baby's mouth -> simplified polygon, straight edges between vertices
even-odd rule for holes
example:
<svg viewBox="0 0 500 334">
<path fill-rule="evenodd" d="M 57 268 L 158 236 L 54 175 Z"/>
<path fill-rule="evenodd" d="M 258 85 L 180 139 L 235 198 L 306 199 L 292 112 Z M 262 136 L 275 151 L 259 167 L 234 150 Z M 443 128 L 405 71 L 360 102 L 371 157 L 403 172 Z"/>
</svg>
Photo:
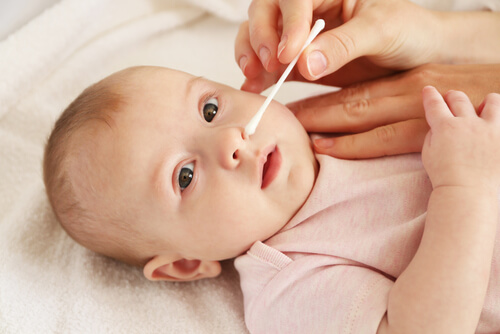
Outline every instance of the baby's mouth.
<svg viewBox="0 0 500 334">
<path fill-rule="evenodd" d="M 278 174 L 281 166 L 282 159 L 281 154 L 277 146 L 274 146 L 267 155 L 265 162 L 263 166 L 262 178 L 261 189 L 264 189 L 271 184 Z"/>
</svg>

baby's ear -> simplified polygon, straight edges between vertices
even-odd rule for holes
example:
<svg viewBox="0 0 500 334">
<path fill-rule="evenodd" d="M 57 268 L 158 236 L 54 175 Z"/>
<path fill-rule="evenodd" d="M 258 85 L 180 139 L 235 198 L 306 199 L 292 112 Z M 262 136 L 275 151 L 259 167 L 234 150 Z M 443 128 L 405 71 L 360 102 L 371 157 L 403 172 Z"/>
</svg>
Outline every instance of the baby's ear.
<svg viewBox="0 0 500 334">
<path fill-rule="evenodd" d="M 189 260 L 182 258 L 178 259 L 165 255 L 158 255 L 149 261 L 145 266 L 143 270 L 144 276 L 148 279 L 154 281 L 162 280 L 173 281 L 191 281 L 206 278 L 215 277 L 219 275 L 221 271 L 221 266 L 218 261 L 196 260 L 198 259 Z"/>
</svg>

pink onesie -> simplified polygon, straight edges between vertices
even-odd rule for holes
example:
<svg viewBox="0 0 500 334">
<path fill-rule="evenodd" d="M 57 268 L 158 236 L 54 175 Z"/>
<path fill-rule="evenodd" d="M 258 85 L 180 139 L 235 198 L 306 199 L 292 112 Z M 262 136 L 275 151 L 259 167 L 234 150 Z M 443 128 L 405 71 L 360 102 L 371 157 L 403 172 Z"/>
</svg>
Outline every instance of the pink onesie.
<svg viewBox="0 0 500 334">
<path fill-rule="evenodd" d="M 256 242 L 246 254 L 236 258 L 235 265 L 240 275 L 244 301 L 246 323 L 251 333 L 375 333 L 387 307 L 388 294 L 395 280 L 405 269 L 413 257 L 419 245 L 425 222 L 427 204 L 432 188 L 418 153 L 400 156 L 354 161 L 337 159 L 322 155 L 317 156 L 320 166 L 319 174 L 310 196 L 304 205 L 284 228 L 264 242 Z M 500 333 L 500 229 L 498 229 L 491 278 L 477 333 Z"/>
</svg>

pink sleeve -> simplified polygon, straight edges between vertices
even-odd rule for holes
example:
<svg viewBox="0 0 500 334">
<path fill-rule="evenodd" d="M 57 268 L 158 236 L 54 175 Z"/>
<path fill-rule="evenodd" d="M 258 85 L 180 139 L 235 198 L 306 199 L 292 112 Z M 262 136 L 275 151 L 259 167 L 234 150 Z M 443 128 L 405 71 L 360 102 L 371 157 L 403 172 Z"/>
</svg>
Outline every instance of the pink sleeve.
<svg viewBox="0 0 500 334">
<path fill-rule="evenodd" d="M 282 268 L 268 268 L 274 277 L 266 279 L 267 284 L 261 285 L 259 290 L 254 290 L 255 294 L 251 300 L 245 300 L 245 317 L 250 333 L 376 333 L 380 322 L 386 311 L 389 291 L 393 285 L 393 281 L 375 271 L 334 257 L 317 255 L 308 255 L 292 261 Z"/>
</svg>

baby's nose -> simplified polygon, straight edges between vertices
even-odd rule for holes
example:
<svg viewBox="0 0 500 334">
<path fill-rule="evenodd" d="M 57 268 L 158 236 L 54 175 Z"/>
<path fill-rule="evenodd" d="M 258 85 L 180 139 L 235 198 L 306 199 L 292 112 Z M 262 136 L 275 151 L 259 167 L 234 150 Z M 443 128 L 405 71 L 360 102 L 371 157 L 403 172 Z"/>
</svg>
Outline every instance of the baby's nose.
<svg viewBox="0 0 500 334">
<path fill-rule="evenodd" d="M 220 132 L 219 137 L 216 144 L 217 158 L 221 166 L 226 169 L 232 169 L 237 167 L 241 161 L 241 153 L 246 141 L 244 137 L 244 127 L 232 127 L 230 128 L 222 129 Z"/>
</svg>

